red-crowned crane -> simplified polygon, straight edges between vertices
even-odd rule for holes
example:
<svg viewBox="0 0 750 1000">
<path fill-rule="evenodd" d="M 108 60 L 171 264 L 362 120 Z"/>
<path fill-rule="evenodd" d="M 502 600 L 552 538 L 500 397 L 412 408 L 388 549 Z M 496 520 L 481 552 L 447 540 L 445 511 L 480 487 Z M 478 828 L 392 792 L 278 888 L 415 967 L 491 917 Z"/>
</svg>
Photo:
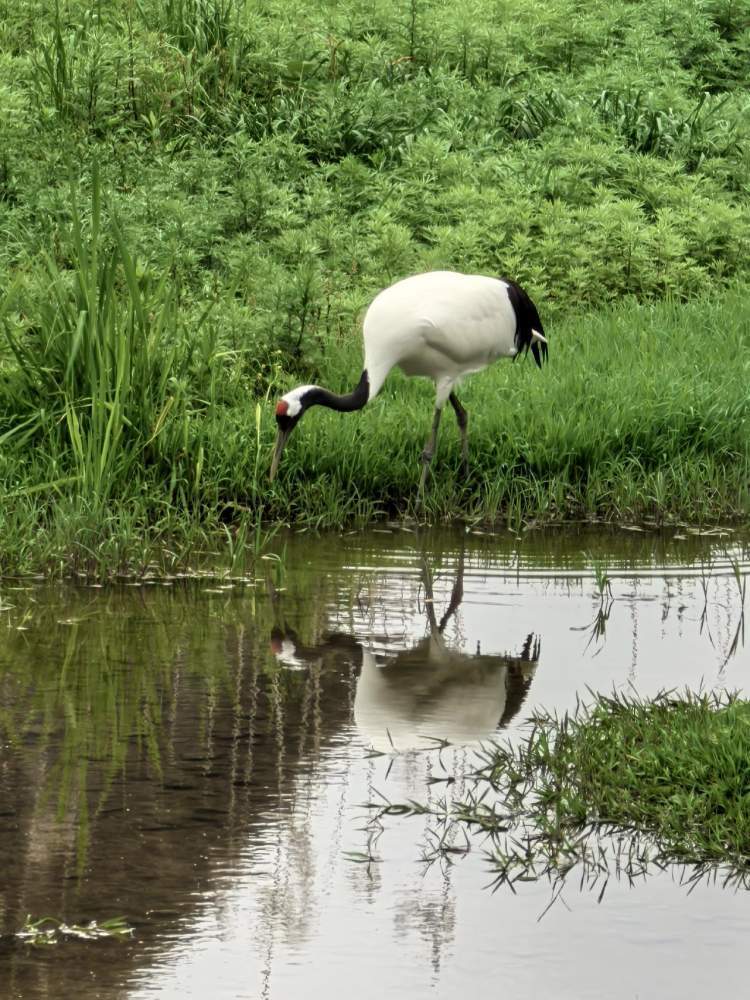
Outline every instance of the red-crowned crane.
<svg viewBox="0 0 750 1000">
<path fill-rule="evenodd" d="M 539 368 L 547 356 L 547 343 L 537 309 L 526 292 L 512 280 L 437 270 L 408 277 L 379 292 L 369 307 L 363 321 L 364 369 L 355 390 L 342 396 L 315 385 L 301 385 L 282 396 L 276 407 L 278 433 L 269 476 L 273 481 L 285 443 L 305 411 L 318 404 L 344 413 L 359 410 L 378 394 L 389 372 L 397 366 L 408 376 L 425 376 L 435 381 L 436 397 L 431 432 L 422 453 L 421 494 L 435 449 L 440 418 L 445 402 L 450 402 L 456 415 L 462 442 L 462 466 L 468 472 L 467 413 L 453 391 L 464 376 L 481 370 L 501 357 L 514 357 L 530 349 Z"/>
</svg>

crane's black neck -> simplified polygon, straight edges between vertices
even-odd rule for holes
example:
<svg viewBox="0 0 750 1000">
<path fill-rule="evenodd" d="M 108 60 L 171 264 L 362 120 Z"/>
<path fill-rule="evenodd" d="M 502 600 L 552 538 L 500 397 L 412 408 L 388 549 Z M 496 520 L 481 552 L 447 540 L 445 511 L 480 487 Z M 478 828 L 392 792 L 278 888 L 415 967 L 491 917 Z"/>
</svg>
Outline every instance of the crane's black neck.
<svg viewBox="0 0 750 1000">
<path fill-rule="evenodd" d="M 303 397 L 304 409 L 314 405 L 320 405 L 341 412 L 350 412 L 362 409 L 369 400 L 369 379 L 367 370 L 364 370 L 358 384 L 351 393 L 343 395 L 337 395 L 324 388 L 316 386 L 309 390 Z"/>
</svg>

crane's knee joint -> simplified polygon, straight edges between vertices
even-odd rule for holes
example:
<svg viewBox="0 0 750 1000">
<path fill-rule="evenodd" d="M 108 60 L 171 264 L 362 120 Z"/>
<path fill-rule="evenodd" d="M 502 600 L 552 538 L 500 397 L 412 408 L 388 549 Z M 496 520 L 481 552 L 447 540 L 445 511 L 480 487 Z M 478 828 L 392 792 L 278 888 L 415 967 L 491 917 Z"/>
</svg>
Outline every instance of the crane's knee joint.
<svg viewBox="0 0 750 1000">
<path fill-rule="evenodd" d="M 434 454 L 434 450 L 424 449 L 421 455 L 421 460 L 423 464 L 428 465 L 430 464 L 433 458 Z"/>
</svg>

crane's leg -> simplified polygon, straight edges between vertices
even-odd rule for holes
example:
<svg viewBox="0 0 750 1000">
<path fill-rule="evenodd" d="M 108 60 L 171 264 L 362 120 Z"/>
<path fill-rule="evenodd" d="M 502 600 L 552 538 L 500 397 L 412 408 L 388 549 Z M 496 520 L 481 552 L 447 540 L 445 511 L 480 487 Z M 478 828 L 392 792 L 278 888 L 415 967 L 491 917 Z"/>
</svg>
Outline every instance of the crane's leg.
<svg viewBox="0 0 750 1000">
<path fill-rule="evenodd" d="M 454 410 L 456 417 L 461 437 L 462 453 L 462 458 L 461 463 L 464 476 L 468 475 L 469 468 L 468 457 L 468 440 L 467 436 L 468 414 L 454 393 L 450 392 L 449 400 Z"/>
<path fill-rule="evenodd" d="M 456 578 L 453 586 L 449 605 L 441 619 L 437 630 L 442 633 L 451 617 L 455 614 L 463 599 L 463 589 L 465 558 L 465 542 L 462 542 L 456 574 Z"/>
<path fill-rule="evenodd" d="M 442 412 L 442 407 L 436 407 L 434 412 L 432 426 L 430 435 L 425 445 L 421 458 L 423 464 L 419 490 L 420 495 L 423 493 L 425 485 L 428 470 L 435 452 L 439 425 Z"/>
</svg>

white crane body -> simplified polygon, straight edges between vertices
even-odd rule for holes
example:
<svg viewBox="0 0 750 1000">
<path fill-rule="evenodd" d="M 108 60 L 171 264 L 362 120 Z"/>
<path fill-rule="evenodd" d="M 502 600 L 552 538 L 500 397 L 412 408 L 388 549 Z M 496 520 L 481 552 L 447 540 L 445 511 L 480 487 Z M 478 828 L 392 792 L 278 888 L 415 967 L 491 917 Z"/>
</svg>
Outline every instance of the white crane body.
<svg viewBox="0 0 750 1000">
<path fill-rule="evenodd" d="M 397 365 L 407 376 L 426 376 L 436 383 L 438 405 L 444 405 L 452 389 L 463 376 L 480 371 L 501 357 L 514 357 L 518 352 L 515 342 L 516 316 L 508 294 L 508 286 L 501 280 L 484 276 L 438 271 L 408 277 L 379 293 L 366 312 L 363 324 L 365 363 L 369 378 L 369 400 L 377 394 L 391 369 Z"/>
<path fill-rule="evenodd" d="M 464 376 L 478 372 L 502 357 L 514 358 L 521 352 L 530 350 L 540 369 L 547 355 L 547 343 L 536 307 L 523 289 L 512 281 L 480 275 L 470 275 L 448 271 L 434 271 L 407 277 L 378 293 L 367 310 L 363 322 L 364 368 L 358 384 L 351 393 L 339 396 L 317 385 L 299 386 L 282 396 L 275 409 L 279 431 L 271 467 L 271 480 L 275 475 L 285 442 L 306 409 L 317 404 L 346 413 L 360 409 L 378 394 L 392 368 L 399 367 L 406 375 L 432 378 L 436 388 L 435 409 L 431 433 L 422 454 L 423 467 L 419 490 L 423 490 L 427 470 L 434 454 L 441 411 L 449 400 L 457 416 L 462 442 L 463 470 L 468 471 L 467 414 L 453 391 Z"/>
</svg>

